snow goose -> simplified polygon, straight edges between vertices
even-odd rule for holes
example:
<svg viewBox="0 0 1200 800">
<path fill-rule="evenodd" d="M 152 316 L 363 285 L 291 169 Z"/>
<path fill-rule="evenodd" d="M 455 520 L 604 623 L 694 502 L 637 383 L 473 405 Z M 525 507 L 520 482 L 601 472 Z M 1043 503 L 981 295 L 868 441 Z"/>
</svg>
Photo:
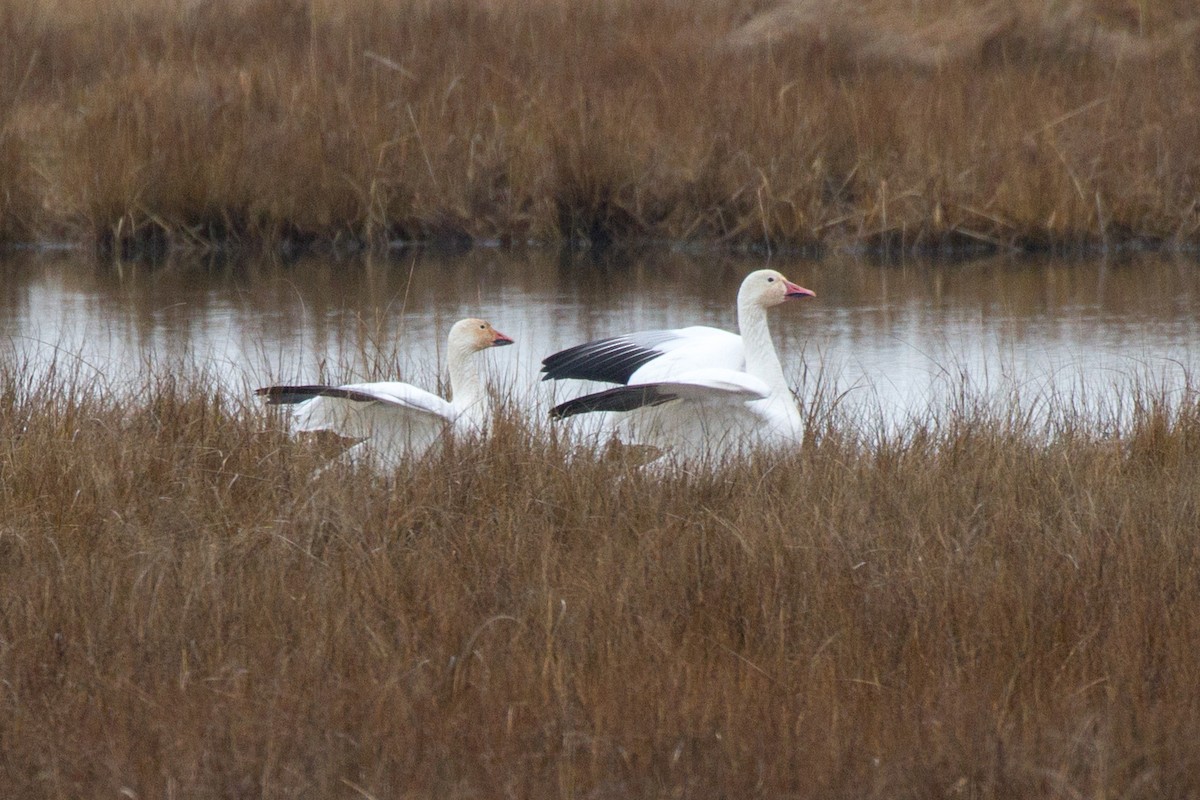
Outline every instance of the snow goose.
<svg viewBox="0 0 1200 800">
<path fill-rule="evenodd" d="M 640 332 L 585 343 L 553 354 L 543 361 L 543 379 L 583 379 L 624 385 L 561 403 L 550 412 L 555 420 L 593 411 L 624 412 L 617 426 L 621 437 L 686 456 L 712 456 L 751 444 L 777 445 L 798 442 L 803 434 L 803 421 L 784 374 L 768 329 L 767 309 L 794 298 L 815 297 L 815 293 L 791 282 L 774 269 L 754 271 L 745 278 L 736 297 L 739 334 L 704 326 Z"/>
<path fill-rule="evenodd" d="M 490 402 L 475 356 L 481 350 L 514 343 L 512 339 L 500 333 L 484 320 L 469 318 L 454 323 L 448 335 L 448 365 L 452 397 L 450 401 L 407 383 L 390 381 L 339 385 L 276 385 L 255 390 L 271 404 L 295 404 L 292 429 L 296 431 L 330 430 L 342 436 L 365 440 L 350 450 L 356 457 L 369 445 L 382 466 L 394 465 L 406 456 L 420 455 L 431 447 L 449 426 L 459 433 L 485 432 L 490 424 Z"/>
</svg>

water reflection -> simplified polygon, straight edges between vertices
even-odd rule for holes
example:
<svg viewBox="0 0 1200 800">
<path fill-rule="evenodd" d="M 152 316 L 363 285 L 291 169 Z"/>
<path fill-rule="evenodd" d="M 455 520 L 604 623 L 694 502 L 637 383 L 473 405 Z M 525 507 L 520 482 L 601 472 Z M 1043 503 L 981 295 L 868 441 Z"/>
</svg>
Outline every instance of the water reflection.
<svg viewBox="0 0 1200 800">
<path fill-rule="evenodd" d="M 0 328 L 4 364 L 78 365 L 81 373 L 116 387 L 137 383 L 149 365 L 199 364 L 235 393 L 276 381 L 351 380 L 398 376 L 430 387 L 436 382 L 447 328 L 460 316 L 483 315 L 519 342 L 493 360 L 496 379 L 515 389 L 534 386 L 541 356 L 589 338 L 639 329 L 700 324 L 734 326 L 733 299 L 743 275 L 764 263 L 750 258 L 658 254 L 598 262 L 543 252 L 512 254 L 482 250 L 450 258 L 422 252 L 342 261 L 312 259 L 285 266 L 264 261 L 213 266 L 183 261 L 160 267 L 100 265 L 78 253 L 20 254 L 0 259 Z M 1113 406 L 1135 376 L 1178 390 L 1197 357 L 1200 274 L 1192 262 L 1142 255 L 1115 262 L 993 259 L 968 263 L 880 266 L 840 257 L 817 261 L 773 258 L 770 265 L 817 292 L 817 300 L 783 306 L 771 318 L 782 358 L 797 381 L 810 388 L 817 370 L 863 408 L 890 421 L 921 414 L 965 380 L 980 391 L 1084 395 Z M 536 395 L 528 403 L 549 402 L 547 395 Z"/>
</svg>

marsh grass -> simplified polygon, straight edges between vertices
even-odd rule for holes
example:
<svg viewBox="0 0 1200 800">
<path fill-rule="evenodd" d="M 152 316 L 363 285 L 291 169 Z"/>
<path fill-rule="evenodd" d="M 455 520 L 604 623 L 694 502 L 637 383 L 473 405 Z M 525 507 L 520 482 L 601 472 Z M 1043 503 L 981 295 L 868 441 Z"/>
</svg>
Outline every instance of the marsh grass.
<svg viewBox="0 0 1200 800">
<path fill-rule="evenodd" d="M 909 250 L 1195 244 L 1198 230 L 1196 15 L 1191 2 L 1129 3 L 1089 0 L 1057 4 L 796 0 L 773 7 L 733 0 L 697 4 L 676 2 L 356 2 L 236 0 L 199 4 L 139 2 L 116 7 L 87 0 L 2 0 L 0 14 L 7 40 L 0 67 L 0 232 L 2 237 L 89 239 L 116 253 L 157 255 L 170 248 L 265 244 L 284 249 L 412 241 L 587 242 L 672 239 L 738 246 L 846 246 Z"/>
<path fill-rule="evenodd" d="M 3 373 L 0 407 L 0 794 L 15 797 L 649 797 L 1187 797 L 1200 790 L 1200 671 L 1194 649 L 1200 630 L 1200 411 L 1194 394 L 1170 398 L 1146 387 L 1122 424 L 1099 426 L 1064 409 L 1054 433 L 990 402 L 968 403 L 890 433 L 864 424 L 843 406 L 815 410 L 808 443 L 796 452 L 735 462 L 718 471 L 650 473 L 621 456 L 582 458 L 555 432 L 506 410 L 490 441 L 461 441 L 388 477 L 338 464 L 313 478 L 328 449 L 286 437 L 279 418 L 195 372 L 156 369 L 120 390 L 62 371 L 35 378 L 18 364 Z"/>
</svg>

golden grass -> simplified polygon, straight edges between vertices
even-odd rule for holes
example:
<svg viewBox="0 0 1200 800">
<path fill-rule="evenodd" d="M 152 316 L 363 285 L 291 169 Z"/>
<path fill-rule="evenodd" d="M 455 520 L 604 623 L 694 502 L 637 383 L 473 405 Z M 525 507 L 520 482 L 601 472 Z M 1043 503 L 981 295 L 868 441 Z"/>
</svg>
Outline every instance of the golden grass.
<svg viewBox="0 0 1200 800">
<path fill-rule="evenodd" d="M 1194 648 L 1200 633 L 1200 407 L 1191 394 L 1174 410 L 1143 390 L 1135 416 L 1103 428 L 1058 403 L 1050 434 L 1012 412 L 967 399 L 957 410 L 886 435 L 826 408 L 802 451 L 697 475 L 647 476 L 617 457 L 575 459 L 538 425 L 509 417 L 482 447 L 464 441 L 387 479 L 345 468 L 310 477 L 321 456 L 248 400 L 224 395 L 206 377 L 157 370 L 137 392 L 118 392 L 65 374 L 35 381 L 14 366 L 0 390 L 0 794 L 9 797 L 972 797 L 1187 797 L 1200 792 L 1200 667 Z"/>
<path fill-rule="evenodd" d="M 773 7 L 744 2 L 503 0 L 394 3 L 248 0 L 198 4 L 142 1 L 117 7 L 88 0 L 1 0 L 0 22 L 10 34 L 0 61 L 0 237 L 90 239 L 129 252 L 178 245 L 354 243 L 441 239 L 525 242 L 681 239 L 740 245 L 947 247 L 1026 247 L 1145 243 L 1188 246 L 1197 242 L 1200 120 L 1196 12 L 1191 2 L 1132 3 L 1103 0 L 1039 3 L 796 0 Z"/>
</svg>

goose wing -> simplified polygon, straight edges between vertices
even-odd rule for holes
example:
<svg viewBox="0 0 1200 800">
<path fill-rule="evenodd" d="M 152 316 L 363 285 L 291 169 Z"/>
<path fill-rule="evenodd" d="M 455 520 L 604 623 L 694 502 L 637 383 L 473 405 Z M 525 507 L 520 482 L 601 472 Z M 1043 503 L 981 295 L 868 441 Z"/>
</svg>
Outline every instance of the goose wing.
<svg viewBox="0 0 1200 800">
<path fill-rule="evenodd" d="M 673 379 L 632 384 L 582 396 L 555 406 L 551 412 L 552 419 L 561 419 L 582 413 L 601 411 L 631 411 L 635 409 L 658 406 L 677 400 L 696 403 L 720 404 L 743 403 L 768 398 L 771 389 L 764 381 L 739 370 L 712 367 L 688 371 Z"/>
<path fill-rule="evenodd" d="M 666 378 L 704 367 L 718 367 L 731 370 L 743 369 L 744 353 L 741 337 L 730 332 L 705 326 L 693 326 L 679 329 L 643 331 L 588 342 L 554 353 L 542 361 L 543 380 L 578 379 L 621 384 L 628 384 L 650 364 L 654 363 L 652 379 Z"/>
<path fill-rule="evenodd" d="M 386 438 L 407 437 L 417 429 L 435 429 L 454 420 L 457 415 L 451 403 L 432 393 L 403 382 L 374 382 L 336 386 L 315 385 L 267 387 L 257 390 L 256 394 L 266 397 L 268 403 L 296 405 L 293 429 L 300 431 L 331 430 L 340 435 L 353 438 L 381 437 Z"/>
</svg>

